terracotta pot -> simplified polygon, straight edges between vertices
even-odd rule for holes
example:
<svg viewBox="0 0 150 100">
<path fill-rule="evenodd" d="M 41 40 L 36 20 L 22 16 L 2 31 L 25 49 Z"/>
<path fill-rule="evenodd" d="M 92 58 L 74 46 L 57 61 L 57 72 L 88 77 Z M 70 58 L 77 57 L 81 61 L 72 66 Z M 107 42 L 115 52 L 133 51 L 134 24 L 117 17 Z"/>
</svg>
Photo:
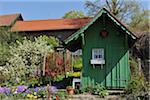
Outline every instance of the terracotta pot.
<svg viewBox="0 0 150 100">
<path fill-rule="evenodd" d="M 74 89 L 72 88 L 67 88 L 67 91 L 69 95 L 73 95 L 74 93 Z"/>
</svg>

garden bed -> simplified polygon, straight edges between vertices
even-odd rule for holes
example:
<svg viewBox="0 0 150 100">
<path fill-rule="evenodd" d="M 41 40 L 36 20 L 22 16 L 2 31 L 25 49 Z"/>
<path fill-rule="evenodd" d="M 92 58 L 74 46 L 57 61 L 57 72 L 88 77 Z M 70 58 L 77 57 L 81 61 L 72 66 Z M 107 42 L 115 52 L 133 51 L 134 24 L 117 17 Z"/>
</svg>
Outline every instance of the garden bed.
<svg viewBox="0 0 150 100">
<path fill-rule="evenodd" d="M 28 86 L 22 85 L 23 86 L 8 87 L 0 87 L 0 99 L 2 99 L 2 100 L 7 98 L 22 99 L 35 99 L 42 98 L 46 98 L 50 95 L 51 97 L 55 97 L 57 95 L 59 96 L 60 95 L 61 97 L 60 90 L 58 91 L 56 87 L 52 86 L 45 86 L 33 87 L 29 88 Z"/>
</svg>

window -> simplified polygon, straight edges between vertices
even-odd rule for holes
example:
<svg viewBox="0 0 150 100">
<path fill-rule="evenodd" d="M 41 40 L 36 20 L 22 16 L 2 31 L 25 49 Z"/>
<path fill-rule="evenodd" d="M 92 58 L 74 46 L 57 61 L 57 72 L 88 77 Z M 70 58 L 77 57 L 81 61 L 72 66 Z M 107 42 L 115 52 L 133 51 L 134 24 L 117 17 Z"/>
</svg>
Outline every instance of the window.
<svg viewBox="0 0 150 100">
<path fill-rule="evenodd" d="M 95 48 L 97 49 L 92 49 L 92 55 L 91 64 L 105 64 L 104 53 L 104 49 L 102 48 Z"/>
<path fill-rule="evenodd" d="M 104 49 L 92 49 L 92 57 L 93 61 L 94 59 L 99 60 L 104 60 Z"/>
</svg>

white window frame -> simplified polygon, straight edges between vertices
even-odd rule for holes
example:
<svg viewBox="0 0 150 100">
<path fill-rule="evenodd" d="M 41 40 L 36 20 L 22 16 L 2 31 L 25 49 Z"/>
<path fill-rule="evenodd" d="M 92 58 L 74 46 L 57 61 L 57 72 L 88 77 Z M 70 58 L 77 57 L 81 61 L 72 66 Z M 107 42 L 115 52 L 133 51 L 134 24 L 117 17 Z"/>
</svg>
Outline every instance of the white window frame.
<svg viewBox="0 0 150 100">
<path fill-rule="evenodd" d="M 92 59 L 95 60 L 104 60 L 104 49 L 102 48 L 94 48 L 96 49 L 92 49 Z M 97 59 L 96 57 L 97 55 Z M 99 57 L 100 56 L 102 57 Z"/>
<path fill-rule="evenodd" d="M 91 64 L 105 64 L 104 53 L 104 48 L 93 48 L 92 51 L 92 55 Z"/>
</svg>

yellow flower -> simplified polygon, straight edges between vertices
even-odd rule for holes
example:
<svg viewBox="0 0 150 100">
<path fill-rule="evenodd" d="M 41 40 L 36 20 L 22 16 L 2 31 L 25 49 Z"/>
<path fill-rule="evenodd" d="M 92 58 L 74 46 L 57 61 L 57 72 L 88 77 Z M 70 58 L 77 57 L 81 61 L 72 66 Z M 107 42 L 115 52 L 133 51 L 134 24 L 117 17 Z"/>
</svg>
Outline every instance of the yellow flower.
<svg viewBox="0 0 150 100">
<path fill-rule="evenodd" d="M 36 95 L 36 92 L 32 93 L 35 95 Z"/>
<path fill-rule="evenodd" d="M 27 94 L 27 97 L 30 97 L 30 94 Z"/>
<path fill-rule="evenodd" d="M 30 94 L 30 98 L 33 98 L 35 96 L 31 95 Z"/>
<path fill-rule="evenodd" d="M 34 96 L 31 94 L 27 94 L 27 97 L 32 98 Z"/>
<path fill-rule="evenodd" d="M 32 97 L 35 99 L 37 99 L 37 96 Z"/>
</svg>

